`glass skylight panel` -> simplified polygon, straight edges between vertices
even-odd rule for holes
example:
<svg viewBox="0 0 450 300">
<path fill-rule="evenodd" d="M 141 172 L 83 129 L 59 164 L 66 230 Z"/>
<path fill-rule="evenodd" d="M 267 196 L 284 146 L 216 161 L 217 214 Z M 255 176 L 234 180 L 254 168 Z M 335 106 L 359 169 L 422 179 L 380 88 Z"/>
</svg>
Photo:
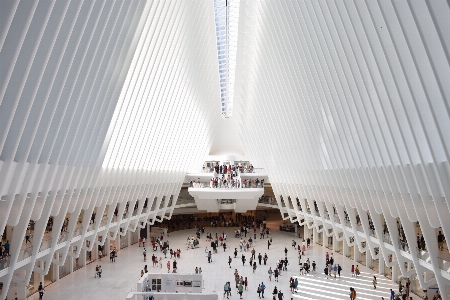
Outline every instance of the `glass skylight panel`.
<svg viewBox="0 0 450 300">
<path fill-rule="evenodd" d="M 218 54 L 220 84 L 221 90 L 221 105 L 222 113 L 226 119 L 227 118 L 232 116 L 232 112 L 234 92 L 234 85 L 236 61 L 236 53 L 238 33 L 239 9 L 240 0 L 214 0 L 216 35 Z"/>
</svg>

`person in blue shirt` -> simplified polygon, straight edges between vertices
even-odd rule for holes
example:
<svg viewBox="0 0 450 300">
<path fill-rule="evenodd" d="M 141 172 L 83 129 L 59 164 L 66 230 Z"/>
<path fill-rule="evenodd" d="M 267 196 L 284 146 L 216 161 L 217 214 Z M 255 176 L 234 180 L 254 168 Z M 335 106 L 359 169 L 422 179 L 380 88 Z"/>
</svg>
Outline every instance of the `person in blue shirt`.
<svg viewBox="0 0 450 300">
<path fill-rule="evenodd" d="M 261 286 L 261 290 L 262 298 L 264 298 L 264 292 L 266 287 L 262 281 Z"/>
</svg>

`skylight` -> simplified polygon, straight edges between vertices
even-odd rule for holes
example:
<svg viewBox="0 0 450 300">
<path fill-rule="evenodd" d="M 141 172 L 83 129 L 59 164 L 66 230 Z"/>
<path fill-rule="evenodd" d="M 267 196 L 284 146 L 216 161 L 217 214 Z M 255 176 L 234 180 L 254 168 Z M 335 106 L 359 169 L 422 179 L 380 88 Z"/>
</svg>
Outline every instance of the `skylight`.
<svg viewBox="0 0 450 300">
<path fill-rule="evenodd" d="M 221 92 L 221 109 L 222 115 L 226 118 L 232 117 L 235 78 L 236 58 L 236 54 L 238 34 L 239 6 L 241 0 L 214 0 L 216 31 L 219 67 L 219 73 Z"/>
</svg>

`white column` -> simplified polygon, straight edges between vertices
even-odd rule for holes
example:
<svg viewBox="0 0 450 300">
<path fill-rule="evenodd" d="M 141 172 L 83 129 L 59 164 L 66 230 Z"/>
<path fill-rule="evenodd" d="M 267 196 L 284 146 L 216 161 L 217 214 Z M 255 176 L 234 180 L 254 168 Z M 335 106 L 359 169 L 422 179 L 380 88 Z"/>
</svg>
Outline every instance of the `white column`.
<svg viewBox="0 0 450 300">
<path fill-rule="evenodd" d="M 92 246 L 91 254 L 92 260 L 97 260 L 98 258 L 98 244 L 95 243 L 96 240 L 94 239 L 92 243 L 93 243 L 93 248 Z"/>
<path fill-rule="evenodd" d="M 79 259 L 78 258 L 79 265 L 80 267 L 84 267 L 86 264 L 87 255 L 86 250 L 82 248 L 80 252 Z"/>
<path fill-rule="evenodd" d="M 343 240 L 343 250 L 342 252 L 343 256 L 348 257 L 350 249 L 351 248 L 349 248 L 346 240 Z"/>
<path fill-rule="evenodd" d="M 373 260 L 372 257 L 370 253 L 371 252 L 367 250 L 366 253 L 366 265 L 368 268 L 372 268 L 373 264 Z"/>
<path fill-rule="evenodd" d="M 58 281 L 59 279 L 60 274 L 59 273 L 59 265 L 55 264 L 52 264 L 52 281 L 55 282 L 53 281 Z"/>
<path fill-rule="evenodd" d="M 325 227 L 322 232 L 322 239 L 323 247 L 326 247 L 327 249 L 328 245 L 328 235 L 327 237 L 326 233 L 325 229 L 326 231 Z"/>
<path fill-rule="evenodd" d="M 303 239 L 305 239 L 305 242 L 309 236 L 310 238 L 310 231 L 306 224 L 304 225 L 303 226 Z"/>
<path fill-rule="evenodd" d="M 336 253 L 339 249 L 338 245 L 339 243 L 336 238 L 334 234 L 332 237 L 333 242 L 332 247 L 333 254 L 334 253 Z"/>
<path fill-rule="evenodd" d="M 394 263 L 392 267 L 392 280 L 396 282 L 398 281 L 398 277 L 400 276 L 400 271 L 398 263 Z"/>
<path fill-rule="evenodd" d="M 378 260 L 378 269 L 379 267 L 378 274 L 379 274 L 384 276 L 385 274 L 385 262 L 382 256 L 380 255 L 379 259 Z"/>
<path fill-rule="evenodd" d="M 130 247 L 131 243 L 131 237 L 132 235 L 130 230 L 127 234 L 127 246 Z"/>
<path fill-rule="evenodd" d="M 74 258 L 72 256 L 68 255 L 67 254 L 66 260 L 68 260 L 69 266 L 69 273 L 73 273 L 74 269 Z M 70 246 L 70 250 L 68 251 L 71 251 L 73 254 L 73 246 Z"/>
<path fill-rule="evenodd" d="M 315 227 L 313 227 L 313 234 L 312 232 L 313 236 L 313 242 L 316 243 L 318 242 L 318 236 L 317 231 Z"/>
<path fill-rule="evenodd" d="M 357 262 L 355 263 L 359 263 L 359 262 L 361 258 L 360 252 L 358 246 L 355 244 L 353 248 L 354 252 L 353 255 L 354 253 L 354 255 L 353 259 Z"/>
<path fill-rule="evenodd" d="M 107 236 L 105 241 L 104 246 L 103 248 L 105 253 L 104 253 L 106 257 L 107 260 L 109 260 L 109 256 L 111 251 L 110 250 L 110 239 L 109 234 L 105 235 Z"/>
</svg>

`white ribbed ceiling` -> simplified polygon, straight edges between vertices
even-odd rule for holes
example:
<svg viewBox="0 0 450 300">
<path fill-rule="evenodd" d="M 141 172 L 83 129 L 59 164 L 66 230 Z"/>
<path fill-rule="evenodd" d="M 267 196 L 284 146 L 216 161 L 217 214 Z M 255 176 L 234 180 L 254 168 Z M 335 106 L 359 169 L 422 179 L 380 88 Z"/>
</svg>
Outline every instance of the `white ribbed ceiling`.
<svg viewBox="0 0 450 300">
<path fill-rule="evenodd" d="M 257 167 L 264 167 L 268 174 L 281 211 L 285 218 L 304 220 L 306 225 L 341 239 L 391 266 L 398 266 L 402 275 L 410 274 L 402 267 L 404 262 L 412 262 L 415 268 L 410 273 L 432 272 L 435 279 L 427 282 L 418 275 L 421 286 L 426 288 L 435 283 L 444 290 L 450 277 L 436 247 L 436 231 L 439 227 L 450 242 L 450 171 L 449 158 L 450 136 L 450 5 L 448 1 L 366 0 L 278 1 L 244 0 L 231 2 L 239 5 L 237 28 L 230 28 L 231 46 L 236 54 L 227 58 L 233 86 L 227 85 L 225 98 L 220 74 L 222 58 L 214 0 L 71 0 L 0 1 L 0 196 L 0 229 L 13 225 L 12 250 L 20 247 L 29 219 L 37 221 L 30 261 L 20 264 L 19 254 L 14 252 L 8 269 L 0 270 L 5 294 L 16 268 L 28 270 L 24 283 L 28 282 L 37 259 L 43 260 L 48 271 L 59 238 L 59 230 L 53 231 L 49 255 L 39 252 L 47 220 L 53 215 L 55 228 L 60 228 L 67 214 L 70 218 L 69 234 L 79 231 L 81 238 L 58 247 L 63 264 L 71 245 L 80 246 L 83 241 L 112 231 L 112 238 L 136 230 L 145 223 L 171 216 L 176 201 L 165 201 L 172 196 L 177 198 L 186 170 L 199 167 L 207 153 L 244 155 Z M 113 221 L 112 215 L 117 204 L 122 215 L 126 201 L 131 205 L 149 198 L 148 210 L 139 203 L 138 215 Z M 414 246 L 417 220 L 425 238 L 430 257 L 425 261 Z M 94 210 L 108 215 L 101 228 L 88 229 L 89 217 Z M 403 226 L 410 252 L 399 249 L 397 221 Z M 318 205 L 318 216 L 298 210 L 296 197 L 303 207 Z M 387 246 L 381 238 L 385 221 L 391 235 L 392 243 Z M 222 107 L 234 109 L 232 119 L 222 119 Z M 369 237 L 368 215 L 375 226 L 375 233 Z M 348 229 L 341 229 L 346 213 L 350 218 Z M 335 209 L 337 220 L 327 220 L 327 214 Z M 81 230 L 75 228 L 81 213 L 83 217 Z M 361 219 L 361 227 L 354 223 L 357 214 Z"/>
</svg>

